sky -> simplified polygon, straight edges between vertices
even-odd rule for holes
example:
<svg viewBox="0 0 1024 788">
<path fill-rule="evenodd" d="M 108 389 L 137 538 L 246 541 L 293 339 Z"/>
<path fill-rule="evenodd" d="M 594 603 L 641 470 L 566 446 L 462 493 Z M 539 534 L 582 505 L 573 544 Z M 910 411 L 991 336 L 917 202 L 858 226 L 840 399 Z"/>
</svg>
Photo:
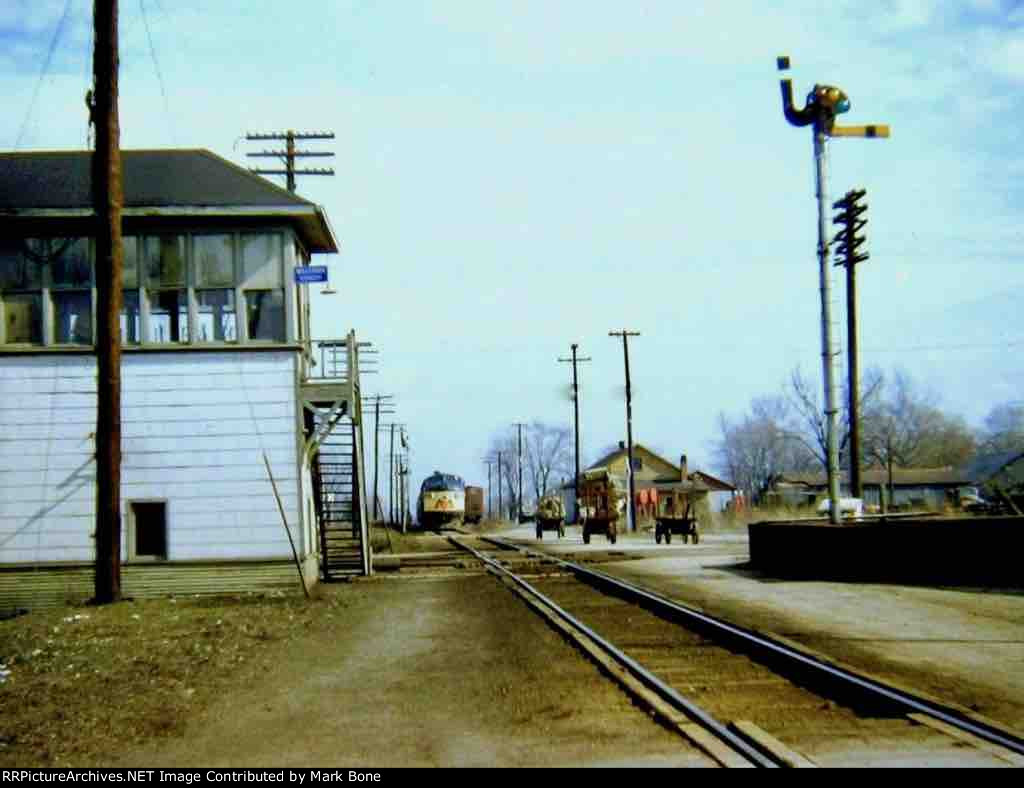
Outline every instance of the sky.
<svg viewBox="0 0 1024 788">
<path fill-rule="evenodd" d="M 313 335 L 340 338 L 352 328 L 379 351 L 379 373 L 363 381 L 365 390 L 395 395 L 395 420 L 408 424 L 414 485 L 436 468 L 486 483 L 484 456 L 493 435 L 517 422 L 572 423 L 569 365 L 558 363 L 574 341 L 592 361 L 580 366 L 583 460 L 625 436 L 623 351 L 612 330 L 640 331 L 630 343 L 634 439 L 709 471 L 718 413 L 739 415 L 754 396 L 777 392 L 796 364 L 820 382 L 821 341 L 812 132 L 788 126 L 782 115 L 775 58 L 788 53 L 797 101 L 816 83 L 837 84 L 851 97 L 842 124 L 889 123 L 890 140 L 834 139 L 828 145 L 829 201 L 856 187 L 867 189 L 869 261 L 858 267 L 861 364 L 903 368 L 975 427 L 996 403 L 1024 400 L 1021 195 L 1024 171 L 1024 8 L 1020 2 L 907 0 L 684 3 L 672 0 L 624 3 L 595 0 L 403 0 L 273 3 L 256 0 L 121 0 L 121 143 L 124 148 L 201 147 L 248 167 L 246 132 L 331 130 L 337 137 L 308 147 L 334 151 L 335 177 L 300 177 L 298 193 L 324 207 L 341 243 L 341 253 L 324 257 L 336 295 L 313 295 Z M 6 0 L 0 7 L 0 150 L 84 149 L 88 140 L 84 95 L 91 83 L 91 2 L 84 0 Z M 833 277 L 836 348 L 845 351 L 845 297 L 840 276 Z"/>
</svg>

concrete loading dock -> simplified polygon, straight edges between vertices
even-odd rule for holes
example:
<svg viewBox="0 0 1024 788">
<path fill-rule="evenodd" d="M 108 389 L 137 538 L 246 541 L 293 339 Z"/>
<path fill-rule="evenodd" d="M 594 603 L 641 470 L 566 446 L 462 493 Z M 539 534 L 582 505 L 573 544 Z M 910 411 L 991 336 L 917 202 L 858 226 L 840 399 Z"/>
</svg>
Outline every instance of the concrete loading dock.
<svg viewBox="0 0 1024 788">
<path fill-rule="evenodd" d="M 986 585 L 1024 585 L 1024 516 L 950 518 L 913 516 L 880 518 L 834 525 L 822 520 L 804 520 L 752 523 L 748 526 L 751 566 L 762 572 L 803 578 L 929 582 L 944 584 L 966 583 Z"/>
</svg>

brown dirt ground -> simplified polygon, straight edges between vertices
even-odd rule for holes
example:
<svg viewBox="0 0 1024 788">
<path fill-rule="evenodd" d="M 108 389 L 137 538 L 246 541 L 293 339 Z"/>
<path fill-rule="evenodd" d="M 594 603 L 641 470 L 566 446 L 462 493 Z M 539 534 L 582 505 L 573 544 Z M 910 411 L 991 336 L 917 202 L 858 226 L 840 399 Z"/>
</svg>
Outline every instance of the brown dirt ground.
<svg viewBox="0 0 1024 788">
<path fill-rule="evenodd" d="M 109 753 L 113 731 L 121 747 L 180 734 L 189 718 L 213 702 L 229 685 L 253 681 L 272 664 L 274 647 L 341 618 L 349 602 L 344 594 L 322 595 L 308 605 L 301 597 L 260 595 L 219 598 L 185 598 L 123 603 L 102 607 L 68 607 L 37 612 L 0 622 L 0 661 L 11 673 L 0 687 L 0 767 L 89 765 L 102 763 Z"/>
<path fill-rule="evenodd" d="M 0 661 L 11 673 L 0 687 L 0 766 L 335 766 L 709 765 L 705 758 L 654 722 L 488 574 L 385 578 L 321 587 L 311 603 L 297 597 L 184 598 L 44 611 L 0 622 Z"/>
</svg>

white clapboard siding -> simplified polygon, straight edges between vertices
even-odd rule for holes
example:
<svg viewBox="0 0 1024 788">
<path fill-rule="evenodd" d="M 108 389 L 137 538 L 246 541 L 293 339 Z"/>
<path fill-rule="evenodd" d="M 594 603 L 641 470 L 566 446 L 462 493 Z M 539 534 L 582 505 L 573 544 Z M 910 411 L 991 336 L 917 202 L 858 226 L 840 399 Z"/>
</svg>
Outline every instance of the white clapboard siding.
<svg viewBox="0 0 1024 788">
<path fill-rule="evenodd" d="M 216 437 L 202 435 L 190 436 L 185 450 L 181 450 L 182 437 L 122 437 L 122 450 L 127 455 L 148 455 L 176 451 L 193 456 L 215 453 L 230 453 L 255 452 L 258 458 L 264 450 L 270 453 L 272 462 L 278 450 L 294 450 L 295 436 L 293 431 L 274 434 Z M 69 467 L 70 463 L 67 458 L 80 456 L 81 443 L 85 440 L 92 441 L 92 437 L 78 438 L 63 438 L 40 436 L 35 442 L 10 438 L 0 438 L 0 469 L 19 465 L 9 458 L 47 457 L 46 467 L 55 468 Z"/>
<path fill-rule="evenodd" d="M 59 408 L 64 411 L 71 412 L 79 411 L 94 412 L 96 405 L 96 396 L 95 392 L 77 393 L 13 393 L 7 392 L 0 400 L 0 423 L 11 421 L 20 421 L 28 411 L 52 410 Z"/>
<path fill-rule="evenodd" d="M 284 402 L 268 403 L 248 403 L 240 398 L 235 401 L 218 404 L 198 405 L 184 404 L 161 406 L 142 406 L 122 405 L 122 421 L 129 423 L 138 421 L 145 422 L 159 421 L 177 424 L 190 423 L 200 419 L 225 420 L 239 422 L 238 433 L 253 431 L 254 421 L 257 426 L 263 421 L 273 422 L 288 416 L 293 423 L 296 417 L 292 405 Z M 229 396 L 240 397 L 236 392 L 224 392 L 225 398 Z"/>
<path fill-rule="evenodd" d="M 30 552 L 40 548 L 44 540 L 48 549 L 60 549 L 78 552 L 86 551 L 91 557 L 94 543 L 92 537 L 94 526 L 92 518 L 80 518 L 54 522 L 52 527 L 48 526 L 43 534 L 37 529 L 17 531 L 2 538 L 4 551 L 13 551 Z"/>
<path fill-rule="evenodd" d="M 4 564 L 47 564 L 53 562 L 93 563 L 95 559 L 93 547 L 86 548 L 78 546 L 69 546 L 56 543 L 51 545 L 46 545 L 44 552 L 42 547 L 35 547 L 28 549 L 19 549 L 3 550 Z M 45 555 L 45 559 L 38 558 L 39 555 Z"/>
<path fill-rule="evenodd" d="M 270 485 L 266 484 L 259 495 L 238 495 L 231 501 L 230 512 L 236 516 L 256 515 L 267 511 L 268 497 L 270 504 L 276 507 Z M 202 515 L 212 512 L 220 512 L 223 517 L 223 509 L 217 509 L 216 498 L 206 497 L 186 497 L 180 496 L 173 499 L 174 511 L 175 515 L 190 515 L 183 522 L 183 528 L 193 522 L 194 515 Z M 297 496 L 293 485 L 286 492 L 279 483 L 279 489 L 283 506 L 291 519 L 291 512 L 297 511 Z"/>
<path fill-rule="evenodd" d="M 13 395 L 23 396 L 27 395 L 66 394 L 96 394 L 96 382 L 94 374 L 88 377 L 73 377 L 69 378 L 59 377 L 46 379 L 38 378 L 4 377 L 0 379 L 0 399 L 4 400 Z"/>
<path fill-rule="evenodd" d="M 43 456 L 50 458 L 50 462 L 45 464 L 51 467 L 63 461 L 57 458 L 66 456 L 81 457 L 80 444 L 89 439 L 91 447 L 91 438 L 86 439 L 62 438 L 50 438 L 46 436 L 38 436 L 36 441 L 17 440 L 6 436 L 0 439 L 0 469 L 18 466 L 20 458 Z"/>
<path fill-rule="evenodd" d="M 172 422 L 135 422 L 122 424 L 122 439 L 153 437 L 184 438 L 211 436 L 231 440 L 251 437 L 264 438 L 269 435 L 286 435 L 294 437 L 295 433 L 294 423 L 259 421 L 259 430 L 241 430 L 238 422 L 242 421 L 249 425 L 253 423 L 251 416 L 247 413 L 234 419 L 209 419 L 202 417 L 186 423 Z"/>
<path fill-rule="evenodd" d="M 79 441 L 91 440 L 95 425 L 95 412 L 87 418 L 80 414 L 78 420 L 71 420 L 67 414 L 61 414 L 61 420 L 47 423 L 32 423 L 23 419 L 0 421 L 0 441 L 17 441 L 23 443 L 45 441 L 52 438 Z"/>
<path fill-rule="evenodd" d="M 124 354 L 122 370 L 122 511 L 125 517 L 122 542 L 126 544 L 131 500 L 168 502 L 168 560 L 275 558 L 291 556 L 290 546 L 263 462 L 263 452 L 269 457 L 292 534 L 300 550 L 308 554 L 311 540 L 303 538 L 297 475 L 295 356 L 293 351 Z M 0 357 L 0 564 L 94 560 L 96 371 L 93 357 L 70 355 Z"/>
<path fill-rule="evenodd" d="M 13 527 L 38 513 L 40 509 L 38 500 L 26 501 L 15 501 L 0 499 L 0 532 L 8 526 Z M 60 511 L 62 517 L 94 517 L 93 501 L 74 498 L 63 505 Z"/>
<path fill-rule="evenodd" d="M 95 380 L 95 359 L 89 355 L 51 355 L 12 357 L 5 357 L 3 366 L 4 372 L 2 379 L 8 381 L 19 379 L 42 379 L 55 380 L 59 378 L 73 379 L 84 378 Z"/>
<path fill-rule="evenodd" d="M 122 440 L 143 437 L 165 437 L 170 438 L 204 436 L 222 437 L 229 439 L 251 435 L 265 437 L 269 435 L 295 435 L 294 424 L 260 422 L 260 431 L 241 432 L 238 421 L 252 424 L 252 419 L 247 409 L 243 415 L 236 411 L 236 419 L 211 419 L 202 417 L 190 422 L 122 422 Z M 0 421 L 0 441 L 38 442 L 53 439 L 80 441 L 92 440 L 95 427 L 95 409 L 78 413 L 73 417 L 65 412 L 61 421 L 47 424 L 34 424 L 20 418 L 12 423 Z"/>
<path fill-rule="evenodd" d="M 23 412 L 27 409 L 41 409 L 58 407 L 71 411 L 95 409 L 96 391 L 83 391 L 61 392 L 44 391 L 19 393 L 5 392 L 0 398 L 0 418 L 10 417 L 10 410 Z M 135 391 L 126 388 L 122 394 L 122 407 L 128 408 L 152 406 L 199 407 L 224 404 L 223 390 L 207 386 L 183 390 Z M 294 386 L 264 385 L 251 386 L 237 396 L 242 404 L 251 403 L 260 405 L 286 403 L 292 399 Z M 146 380 L 136 380 L 135 384 L 142 384 Z M 236 390 L 237 386 L 229 386 L 227 390 Z"/>
<path fill-rule="evenodd" d="M 203 453 L 195 453 L 202 460 L 191 465 L 188 452 L 173 452 L 135 456 L 125 455 L 122 460 L 121 477 L 123 485 L 147 485 L 166 482 L 196 483 L 211 475 L 222 481 L 267 481 L 267 475 L 261 453 L 257 450 L 222 454 L 216 457 Z M 30 470 L 0 471 L 0 491 L 43 483 L 42 474 L 46 473 L 48 485 L 56 484 L 63 487 L 95 479 L 95 465 L 91 458 L 83 462 L 81 457 L 62 456 L 60 467 L 51 462 L 43 468 L 34 468 Z M 289 454 L 283 449 L 268 455 L 277 482 L 295 480 L 294 447 Z M 14 467 L 25 468 L 48 458 L 38 456 L 25 457 L 25 461 Z"/>
</svg>

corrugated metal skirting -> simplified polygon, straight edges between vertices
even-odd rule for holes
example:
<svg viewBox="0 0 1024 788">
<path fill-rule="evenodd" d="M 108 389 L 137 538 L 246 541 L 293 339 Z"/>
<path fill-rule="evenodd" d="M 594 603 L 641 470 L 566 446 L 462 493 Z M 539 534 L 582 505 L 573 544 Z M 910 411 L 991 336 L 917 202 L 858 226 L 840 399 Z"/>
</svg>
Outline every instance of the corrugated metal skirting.
<svg viewBox="0 0 1024 788">
<path fill-rule="evenodd" d="M 122 565 L 122 592 L 125 597 L 140 599 L 201 594 L 232 594 L 278 590 L 301 594 L 297 571 L 293 561 L 248 561 L 244 562 L 166 563 Z M 38 609 L 85 602 L 93 595 L 93 566 L 80 566 L 0 568 L 0 615 L 23 609 Z"/>
</svg>

